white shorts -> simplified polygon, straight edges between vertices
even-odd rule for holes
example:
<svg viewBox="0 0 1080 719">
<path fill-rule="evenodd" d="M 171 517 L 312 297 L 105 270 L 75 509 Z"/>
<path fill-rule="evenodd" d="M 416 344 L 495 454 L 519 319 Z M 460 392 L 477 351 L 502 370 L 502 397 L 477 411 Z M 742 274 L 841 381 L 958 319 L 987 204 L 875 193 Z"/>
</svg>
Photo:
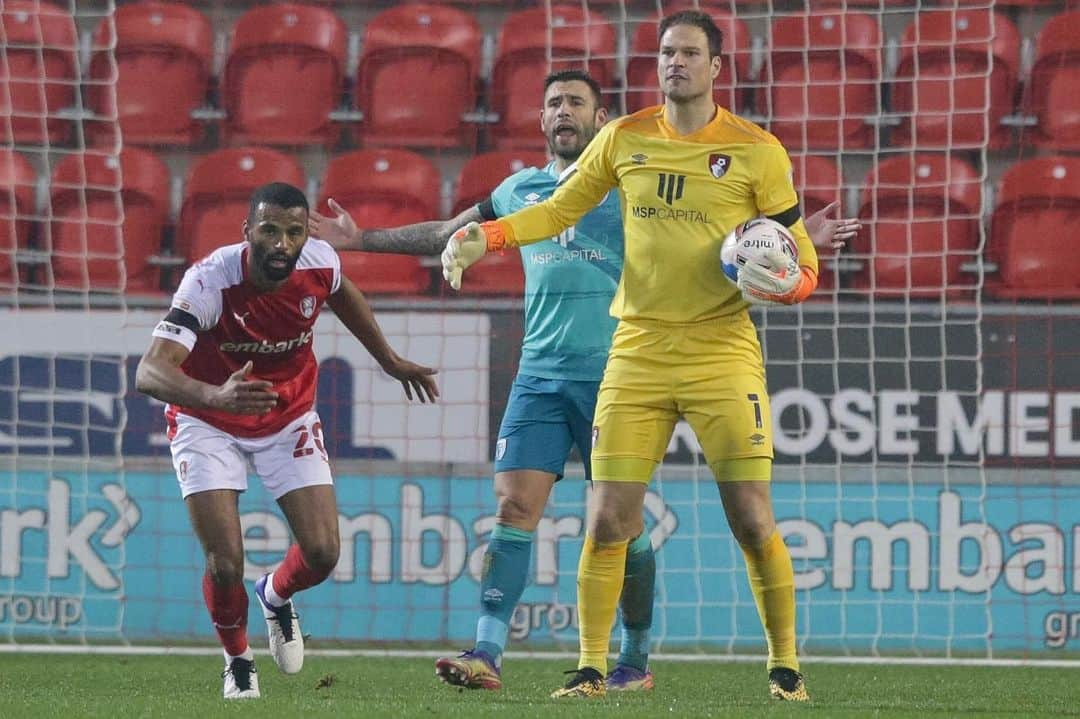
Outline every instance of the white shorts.
<svg viewBox="0 0 1080 719">
<path fill-rule="evenodd" d="M 310 411 L 275 434 L 256 438 L 235 437 L 201 420 L 181 414 L 176 417 L 176 432 L 171 444 L 173 463 L 183 497 L 208 490 L 223 489 L 246 491 L 249 465 L 261 480 L 266 490 L 276 499 L 295 489 L 309 486 L 334 484 L 322 439 L 321 421 L 316 411 Z"/>
</svg>

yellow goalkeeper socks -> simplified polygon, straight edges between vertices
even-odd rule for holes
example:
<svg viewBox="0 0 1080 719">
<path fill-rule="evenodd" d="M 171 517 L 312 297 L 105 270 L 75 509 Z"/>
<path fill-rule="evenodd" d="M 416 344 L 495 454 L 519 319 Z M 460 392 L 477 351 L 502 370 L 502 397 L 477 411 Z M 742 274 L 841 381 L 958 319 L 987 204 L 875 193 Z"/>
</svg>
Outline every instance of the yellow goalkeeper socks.
<svg viewBox="0 0 1080 719">
<path fill-rule="evenodd" d="M 615 620 L 616 606 L 623 588 L 628 542 L 596 543 L 591 536 L 586 535 L 578 567 L 578 601 L 580 636 L 580 647 L 579 668 L 592 667 L 605 676 L 607 672 L 607 659 L 611 630 Z"/>
<path fill-rule="evenodd" d="M 785 667 L 798 671 L 799 665 L 796 651 L 794 577 L 790 554 L 778 530 L 774 532 L 766 542 L 758 546 L 741 545 L 746 562 L 748 575 L 758 612 L 765 630 L 769 651 L 768 668 Z"/>
</svg>

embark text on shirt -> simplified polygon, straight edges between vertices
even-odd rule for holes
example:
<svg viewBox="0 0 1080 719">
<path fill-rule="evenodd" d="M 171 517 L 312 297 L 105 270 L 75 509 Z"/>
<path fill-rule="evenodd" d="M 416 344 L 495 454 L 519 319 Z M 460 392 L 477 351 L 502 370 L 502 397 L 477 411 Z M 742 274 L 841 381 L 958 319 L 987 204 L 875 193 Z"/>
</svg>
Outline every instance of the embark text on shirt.
<svg viewBox="0 0 1080 719">
<path fill-rule="evenodd" d="M 222 343 L 218 348 L 223 352 L 253 353 L 266 354 L 287 352 L 310 343 L 313 335 L 312 330 L 304 330 L 298 337 L 285 341 L 272 342 L 264 339 L 260 341 L 234 342 L 230 341 Z"/>
</svg>

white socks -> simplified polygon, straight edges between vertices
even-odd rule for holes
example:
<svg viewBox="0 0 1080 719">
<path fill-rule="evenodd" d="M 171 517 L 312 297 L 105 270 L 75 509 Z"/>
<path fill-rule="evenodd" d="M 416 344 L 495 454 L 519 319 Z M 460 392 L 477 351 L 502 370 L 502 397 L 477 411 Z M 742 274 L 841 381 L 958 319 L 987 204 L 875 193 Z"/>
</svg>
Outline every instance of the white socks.
<svg viewBox="0 0 1080 719">
<path fill-rule="evenodd" d="M 254 661 L 254 655 L 250 645 L 242 654 L 234 656 L 228 654 L 228 652 L 224 652 L 226 665 L 228 666 L 232 660 L 238 658 L 250 661 Z"/>
<path fill-rule="evenodd" d="M 274 607 L 281 607 L 289 601 L 282 598 L 274 591 L 273 582 L 274 573 L 271 573 L 268 577 L 264 589 L 264 597 L 267 603 Z"/>
</svg>

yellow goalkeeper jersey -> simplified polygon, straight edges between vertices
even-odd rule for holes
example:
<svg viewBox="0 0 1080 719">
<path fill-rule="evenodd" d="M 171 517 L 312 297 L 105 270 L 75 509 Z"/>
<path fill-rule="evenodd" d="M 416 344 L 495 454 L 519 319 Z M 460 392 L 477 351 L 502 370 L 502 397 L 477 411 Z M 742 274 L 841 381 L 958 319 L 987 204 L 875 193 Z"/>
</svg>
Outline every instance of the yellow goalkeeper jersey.
<svg viewBox="0 0 1080 719">
<path fill-rule="evenodd" d="M 666 119 L 662 105 L 615 120 L 601 129 L 574 165 L 566 170 L 552 198 L 503 218 L 511 245 L 527 244 L 555 236 L 599 203 L 613 186 L 620 190 L 625 236 L 625 259 L 621 278 L 610 312 L 619 319 L 648 319 L 676 323 L 690 323 L 744 311 L 747 305 L 737 288 L 722 273 L 719 248 L 726 234 L 740 222 L 761 215 L 776 215 L 798 206 L 790 160 L 780 141 L 762 128 L 718 106 L 714 120 L 697 132 L 681 137 Z M 800 264 L 817 272 L 817 256 L 801 219 L 790 228 L 798 244 Z"/>
</svg>

